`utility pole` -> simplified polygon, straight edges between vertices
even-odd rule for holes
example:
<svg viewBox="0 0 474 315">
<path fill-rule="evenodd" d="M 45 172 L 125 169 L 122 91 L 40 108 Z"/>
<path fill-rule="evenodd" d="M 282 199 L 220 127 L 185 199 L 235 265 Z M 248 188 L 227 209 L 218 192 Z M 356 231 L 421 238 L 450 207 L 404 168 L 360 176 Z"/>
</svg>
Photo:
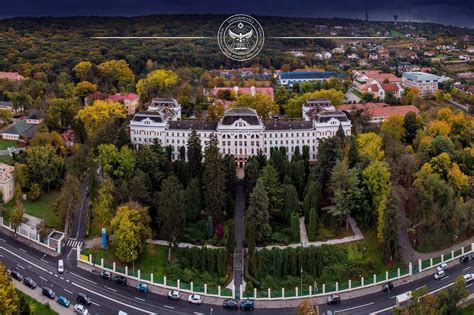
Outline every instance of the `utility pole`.
<svg viewBox="0 0 474 315">
<path fill-rule="evenodd" d="M 301 298 L 303 296 L 302 287 L 302 281 L 303 269 L 301 266 L 300 273 L 300 294 Z"/>
</svg>

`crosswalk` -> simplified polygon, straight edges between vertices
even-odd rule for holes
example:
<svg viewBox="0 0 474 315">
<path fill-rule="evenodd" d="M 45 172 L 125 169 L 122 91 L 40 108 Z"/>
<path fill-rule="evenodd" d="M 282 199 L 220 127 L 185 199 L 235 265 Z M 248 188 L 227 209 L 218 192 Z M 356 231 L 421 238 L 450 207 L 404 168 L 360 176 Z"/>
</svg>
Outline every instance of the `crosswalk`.
<svg viewBox="0 0 474 315">
<path fill-rule="evenodd" d="M 70 237 L 66 244 L 66 246 L 74 248 L 77 248 L 78 246 L 82 248 L 84 244 L 83 243 L 82 241 L 79 241 L 75 239 L 71 238 Z"/>
</svg>

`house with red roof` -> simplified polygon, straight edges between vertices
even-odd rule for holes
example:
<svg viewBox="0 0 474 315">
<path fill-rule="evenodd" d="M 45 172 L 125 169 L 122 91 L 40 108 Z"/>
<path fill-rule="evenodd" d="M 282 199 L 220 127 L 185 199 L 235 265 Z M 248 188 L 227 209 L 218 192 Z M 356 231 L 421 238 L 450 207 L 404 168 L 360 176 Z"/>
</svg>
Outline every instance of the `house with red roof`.
<svg viewBox="0 0 474 315">
<path fill-rule="evenodd" d="M 369 123 L 382 123 L 386 119 L 393 116 L 397 115 L 404 116 L 409 112 L 413 112 L 417 115 L 420 111 L 416 106 L 412 105 L 391 106 L 385 103 L 372 103 L 368 103 L 352 104 L 341 105 L 337 106 L 338 110 L 350 113 L 360 111 L 365 116 L 369 118 Z"/>
<path fill-rule="evenodd" d="M 109 100 L 112 100 L 123 104 L 124 106 L 125 112 L 129 115 L 134 115 L 139 102 L 139 97 L 137 94 L 133 93 L 118 93 L 108 97 Z"/>
<path fill-rule="evenodd" d="M 0 71 L 0 80 L 4 79 L 5 80 L 16 81 L 20 81 L 24 79 L 21 75 L 16 72 L 4 72 Z"/>
</svg>

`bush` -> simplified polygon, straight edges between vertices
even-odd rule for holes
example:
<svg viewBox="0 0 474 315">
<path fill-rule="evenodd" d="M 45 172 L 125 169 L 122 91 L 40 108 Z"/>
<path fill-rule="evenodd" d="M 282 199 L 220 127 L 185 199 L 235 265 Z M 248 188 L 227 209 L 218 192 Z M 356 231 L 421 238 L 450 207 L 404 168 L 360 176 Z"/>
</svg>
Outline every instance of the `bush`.
<svg viewBox="0 0 474 315">
<path fill-rule="evenodd" d="M 29 200 L 34 201 L 38 200 L 40 197 L 42 192 L 41 189 L 40 185 L 36 183 L 33 183 L 31 186 L 31 188 L 27 195 Z"/>
</svg>

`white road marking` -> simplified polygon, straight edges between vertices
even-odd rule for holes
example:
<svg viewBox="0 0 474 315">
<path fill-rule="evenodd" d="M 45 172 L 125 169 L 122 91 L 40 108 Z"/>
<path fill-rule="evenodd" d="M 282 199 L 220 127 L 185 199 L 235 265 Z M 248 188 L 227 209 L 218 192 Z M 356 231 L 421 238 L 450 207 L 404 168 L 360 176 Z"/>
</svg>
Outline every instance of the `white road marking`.
<svg viewBox="0 0 474 315">
<path fill-rule="evenodd" d="M 455 283 L 454 282 L 452 283 L 451 283 L 439 288 L 425 294 L 419 297 L 419 299 L 427 295 L 428 295 L 438 292 L 451 286 Z"/>
<path fill-rule="evenodd" d="M 97 304 L 99 303 L 91 302 L 91 304 L 93 304 L 99 307 L 102 305 Z"/>
<path fill-rule="evenodd" d="M 48 273 L 51 275 L 53 275 L 53 272 L 49 271 Z"/>
<path fill-rule="evenodd" d="M 91 283 L 96 284 L 97 284 L 97 283 L 81 276 L 76 274 L 72 272 L 69 273 L 75 276 Z"/>
<path fill-rule="evenodd" d="M 41 276 L 39 278 L 47 282 L 48 280 Z"/>
<path fill-rule="evenodd" d="M 165 308 L 172 309 L 174 310 L 175 308 L 171 306 L 165 305 L 163 305 Z"/>
<path fill-rule="evenodd" d="M 466 287 L 470 287 L 473 283 L 471 283 L 466 286 Z"/>
<path fill-rule="evenodd" d="M 68 293 L 72 294 L 74 293 L 68 290 L 69 289 L 64 289 L 64 291 L 68 292 Z"/>
<path fill-rule="evenodd" d="M 196 315 L 206 315 L 204 313 L 196 312 L 193 313 Z"/>
<path fill-rule="evenodd" d="M 21 266 L 23 265 L 17 264 L 18 267 L 24 270 L 25 270 L 25 267 Z"/>
<path fill-rule="evenodd" d="M 356 309 L 361 308 L 375 304 L 375 302 L 371 302 L 366 304 L 353 307 L 341 310 L 339 310 L 335 311 L 335 314 L 340 313 L 346 312 L 347 311 Z"/>
<path fill-rule="evenodd" d="M 393 309 L 395 306 L 392 306 L 387 308 L 374 312 L 370 313 L 370 315 L 373 315 L 385 312 L 386 311 Z"/>
<path fill-rule="evenodd" d="M 422 285 L 424 286 L 421 286 L 415 289 L 416 290 L 422 289 L 422 288 L 426 287 L 426 285 Z"/>
<path fill-rule="evenodd" d="M 4 257 L 4 256 L 0 254 L 0 257 Z"/>
<path fill-rule="evenodd" d="M 64 278 L 62 277 L 59 278 L 62 280 L 64 280 Z"/>
<path fill-rule="evenodd" d="M 20 259 L 34 266 L 43 271 L 47 272 L 48 271 L 44 268 L 31 262 L 24 258 L 18 255 L 3 247 L 0 247 L 2 249 L 14 256 L 15 256 Z"/>
<path fill-rule="evenodd" d="M 443 280 L 449 278 L 451 276 L 447 276 L 443 278 L 440 279 Z"/>
<path fill-rule="evenodd" d="M 67 280 L 65 281 L 69 283 L 71 281 L 69 279 L 65 279 Z"/>
<path fill-rule="evenodd" d="M 104 287 L 107 288 L 109 290 L 114 291 L 112 292 L 117 292 L 117 290 L 109 287 L 107 286 Z"/>
<path fill-rule="evenodd" d="M 21 248 L 19 248 L 19 250 L 25 253 L 27 253 L 27 251 Z"/>
<path fill-rule="evenodd" d="M 467 267 L 462 270 L 464 271 L 468 269 L 470 269 L 470 267 Z"/>
<path fill-rule="evenodd" d="M 145 299 L 137 297 L 134 297 L 135 299 L 145 302 Z"/>
<path fill-rule="evenodd" d="M 116 300 L 105 295 L 101 294 L 97 292 L 84 287 L 80 285 L 75 283 L 76 282 L 71 282 L 71 284 L 82 289 L 82 290 L 90 292 L 91 294 L 99 296 L 108 300 L 132 309 L 134 309 L 138 311 L 152 315 L 152 314 L 156 314 L 153 312 L 152 312 L 139 308 L 123 302 L 121 301 Z"/>
<path fill-rule="evenodd" d="M 0 238 L 0 241 L 6 242 L 7 241 L 2 238 Z"/>
<path fill-rule="evenodd" d="M 55 277 L 60 277 L 56 274 L 54 274 Z"/>
</svg>

